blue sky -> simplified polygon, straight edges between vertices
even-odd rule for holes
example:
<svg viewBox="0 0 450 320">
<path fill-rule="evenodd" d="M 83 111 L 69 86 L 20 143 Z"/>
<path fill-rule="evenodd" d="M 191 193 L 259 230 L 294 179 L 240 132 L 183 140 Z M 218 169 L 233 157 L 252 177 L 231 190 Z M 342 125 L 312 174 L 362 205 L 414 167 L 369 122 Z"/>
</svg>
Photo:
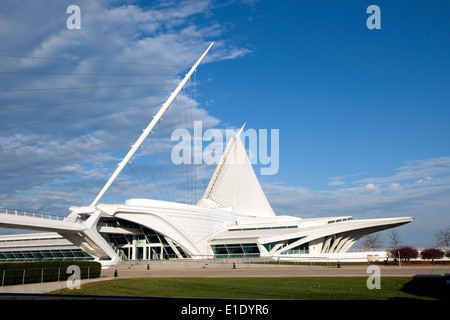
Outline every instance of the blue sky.
<svg viewBox="0 0 450 320">
<path fill-rule="evenodd" d="M 259 177 L 268 198 L 277 213 L 304 217 L 352 215 L 356 218 L 415 216 L 415 222 L 397 229 L 406 245 L 434 246 L 434 234 L 450 224 L 450 89 L 450 43 L 449 4 L 445 1 L 230 1 L 101 1 L 78 1 L 81 11 L 81 30 L 67 30 L 65 9 L 74 1 L 10 2 L 0 4 L 0 59 L 3 72 L 24 72 L 28 75 L 0 74 L 1 106 L 0 121 L 4 129 L 0 133 L 0 172 L 4 181 L 0 187 L 0 207 L 38 210 L 65 215 L 69 205 L 86 205 L 90 203 L 141 130 L 189 67 L 213 40 L 216 44 L 196 74 L 195 94 L 188 97 L 185 107 L 208 127 L 239 128 L 246 122 L 246 128 L 280 130 L 280 165 L 277 175 Z M 166 174 L 166 187 L 172 195 L 182 190 L 174 175 L 185 172 L 171 169 L 153 153 L 157 149 L 162 154 L 168 154 L 170 133 L 180 123 L 169 113 L 151 148 L 145 150 L 148 163 L 135 161 L 135 172 L 150 166 L 161 185 L 162 173 Z M 148 187 L 143 188 L 132 172 L 125 171 L 105 201 L 121 201 L 135 195 L 148 196 Z M 381 8 L 381 30 L 368 30 L 366 8 L 373 3 Z M 166 76 L 104 77 L 101 73 L 152 73 Z M 64 88 L 98 87 L 90 90 L 4 91 L 21 89 Z M 201 166 L 202 182 L 207 183 L 215 166 Z M 37 74 L 42 72 L 67 72 L 61 76 Z M 16 56 L 55 58 L 51 59 L 20 58 Z M 80 77 L 74 73 L 98 74 Z M 131 62 L 137 65 L 104 62 Z M 388 245 L 387 232 L 382 239 Z"/>
<path fill-rule="evenodd" d="M 276 3 L 263 1 L 245 12 L 255 18 L 242 22 L 244 42 L 253 52 L 243 58 L 214 65 L 218 79 L 213 83 L 218 91 L 224 86 L 230 88 L 226 107 L 214 107 L 221 119 L 237 115 L 234 106 L 245 121 L 257 121 L 264 127 L 282 127 L 283 145 L 298 145 L 297 157 L 282 157 L 286 165 L 280 174 L 285 180 L 306 178 L 295 174 L 291 169 L 295 163 L 299 164 L 298 174 L 304 171 L 310 186 L 323 187 L 321 182 L 338 170 L 347 175 L 369 170 L 373 174 L 386 173 L 405 161 L 446 155 L 448 132 L 448 66 L 448 46 L 449 26 L 445 22 L 445 11 L 436 6 L 413 5 L 382 3 L 382 30 L 369 30 L 365 27 L 366 13 L 364 4 L 328 2 L 288 2 Z M 320 165 L 322 169 L 318 176 L 316 171 L 310 176 L 311 168 Z M 287 155 L 292 155 L 291 148 L 283 148 Z M 242 103 L 255 107 L 242 109 Z M 233 67 L 239 68 L 237 72 L 228 72 Z M 245 90 L 239 88 L 242 83 L 246 83 Z M 242 16 L 233 20 L 243 20 Z"/>
</svg>

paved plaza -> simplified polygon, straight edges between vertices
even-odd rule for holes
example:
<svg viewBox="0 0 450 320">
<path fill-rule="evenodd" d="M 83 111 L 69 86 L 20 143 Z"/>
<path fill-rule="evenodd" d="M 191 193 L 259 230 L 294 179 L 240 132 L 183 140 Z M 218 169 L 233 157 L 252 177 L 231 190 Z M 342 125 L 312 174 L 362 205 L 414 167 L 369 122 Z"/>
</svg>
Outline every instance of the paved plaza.
<svg viewBox="0 0 450 320">
<path fill-rule="evenodd" d="M 103 270 L 102 275 L 107 278 L 113 278 L 115 270 L 117 270 L 117 278 L 156 277 L 359 277 L 368 277 L 370 274 L 367 270 L 368 265 L 345 265 L 338 268 L 334 266 L 276 265 L 240 264 L 231 264 L 211 265 L 201 265 L 197 268 L 192 267 L 188 268 L 178 268 L 174 267 L 170 268 L 163 266 L 148 266 L 144 264 L 135 266 L 120 266 L 116 269 Z M 424 276 L 442 276 L 446 273 L 450 273 L 450 265 L 434 265 L 406 266 L 380 265 L 381 276 L 397 276 L 401 277 Z"/>
</svg>

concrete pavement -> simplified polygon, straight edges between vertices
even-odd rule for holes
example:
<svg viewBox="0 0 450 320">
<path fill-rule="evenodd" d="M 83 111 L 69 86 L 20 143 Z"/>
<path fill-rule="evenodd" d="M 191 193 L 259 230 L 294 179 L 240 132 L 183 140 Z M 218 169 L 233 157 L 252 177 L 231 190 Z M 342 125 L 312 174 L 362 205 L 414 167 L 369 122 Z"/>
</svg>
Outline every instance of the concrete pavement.
<svg viewBox="0 0 450 320">
<path fill-rule="evenodd" d="M 335 266 L 306 266 L 250 265 L 238 264 L 234 270 L 232 265 L 217 267 L 207 266 L 200 268 L 169 268 L 150 266 L 149 270 L 141 268 L 117 268 L 117 278 L 156 277 L 368 277 L 372 273 L 367 270 L 368 265 L 348 266 L 342 266 L 340 269 Z M 424 276 L 442 276 L 446 273 L 450 273 L 450 266 L 442 265 L 428 266 L 379 266 L 380 270 L 381 276 L 394 276 L 401 277 Z M 102 271 L 102 273 L 105 277 L 114 278 L 114 269 Z"/>
</svg>

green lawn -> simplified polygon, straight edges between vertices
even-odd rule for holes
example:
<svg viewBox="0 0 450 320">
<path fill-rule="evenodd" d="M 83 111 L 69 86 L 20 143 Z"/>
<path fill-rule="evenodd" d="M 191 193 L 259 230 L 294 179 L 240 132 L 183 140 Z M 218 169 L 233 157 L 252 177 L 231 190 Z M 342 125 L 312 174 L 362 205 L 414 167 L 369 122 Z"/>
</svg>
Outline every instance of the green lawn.
<svg viewBox="0 0 450 320">
<path fill-rule="evenodd" d="M 118 279 L 95 282 L 83 285 L 80 289 L 67 289 L 51 292 L 60 294 L 101 295 L 174 297 L 203 298 L 259 299 L 329 300 L 341 299 L 348 300 L 400 299 L 450 299 L 449 290 L 445 285 L 443 278 L 429 277 L 387 277 L 381 278 L 381 289 L 369 290 L 366 285 L 366 277 L 343 277 L 335 278 L 327 277 L 307 278 L 297 277 L 295 278 L 154 278 Z"/>
</svg>

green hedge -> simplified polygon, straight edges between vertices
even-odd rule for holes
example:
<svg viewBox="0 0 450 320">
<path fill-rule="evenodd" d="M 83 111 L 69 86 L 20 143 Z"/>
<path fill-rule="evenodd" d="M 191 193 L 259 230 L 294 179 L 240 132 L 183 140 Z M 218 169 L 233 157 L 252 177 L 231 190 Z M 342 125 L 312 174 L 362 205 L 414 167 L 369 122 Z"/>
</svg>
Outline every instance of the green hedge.
<svg viewBox="0 0 450 320">
<path fill-rule="evenodd" d="M 10 285 L 34 283 L 58 281 L 66 281 L 74 272 L 67 273 L 67 268 L 72 265 L 76 265 L 80 267 L 81 279 L 94 278 L 98 278 L 101 273 L 101 264 L 93 261 L 44 261 L 40 262 L 24 262 L 0 263 L 0 285 Z M 25 278 L 24 275 L 24 269 L 25 271 Z"/>
</svg>

